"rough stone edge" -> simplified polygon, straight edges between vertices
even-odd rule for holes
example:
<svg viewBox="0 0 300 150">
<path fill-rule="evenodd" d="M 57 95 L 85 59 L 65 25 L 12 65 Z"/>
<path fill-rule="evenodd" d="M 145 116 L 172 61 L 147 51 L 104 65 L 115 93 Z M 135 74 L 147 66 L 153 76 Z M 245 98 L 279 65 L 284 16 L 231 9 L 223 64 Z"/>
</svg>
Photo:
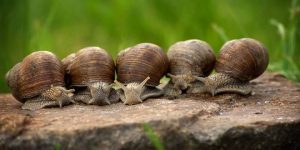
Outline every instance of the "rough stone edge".
<svg viewBox="0 0 300 150">
<path fill-rule="evenodd" d="M 251 123 L 250 126 L 236 126 L 228 129 L 214 141 L 198 138 L 201 134 L 188 129 L 191 125 L 200 120 L 198 118 L 204 112 L 201 112 L 189 118 L 183 118 L 167 121 L 152 121 L 148 123 L 155 131 L 166 149 L 206 149 L 210 150 L 227 149 L 292 149 L 290 150 L 300 149 L 300 120 L 286 123 L 260 122 Z M 11 138 L 9 143 L 0 146 L 1 149 L 54 149 L 55 144 L 59 144 L 62 149 L 134 149 L 154 149 L 153 145 L 146 135 L 143 128 L 144 123 L 134 123 L 97 128 L 92 128 L 84 130 L 79 130 L 72 133 L 67 133 L 62 135 L 56 132 L 50 132 L 46 134 L 38 134 L 31 136 L 27 136 L 21 132 Z M 26 132 L 26 128 L 22 128 L 25 132 Z"/>
<path fill-rule="evenodd" d="M 143 127 L 145 123 L 149 124 L 157 134 L 159 138 L 160 137 L 164 137 L 167 132 L 166 131 L 170 130 L 175 133 L 197 121 L 199 116 L 211 114 L 205 111 L 201 111 L 189 117 L 185 116 L 177 119 L 167 120 L 159 120 L 142 123 L 132 123 L 116 125 L 104 127 L 99 127 L 91 128 L 83 130 L 78 130 L 74 132 L 67 133 L 61 134 L 55 131 L 39 133 L 35 134 L 30 133 L 30 135 L 26 134 L 27 129 L 26 128 L 27 123 L 21 128 L 21 132 L 19 132 L 13 136 L 9 139 L 5 139 L 5 143 L 0 143 L 0 149 L 20 149 L 19 145 L 23 145 L 21 149 L 54 149 L 55 145 L 58 144 L 60 145 L 62 149 L 93 149 L 98 148 L 105 149 L 103 148 L 112 149 L 152 149 L 154 148 L 151 142 L 146 135 L 144 131 Z M 122 138 L 118 135 L 127 136 L 131 136 L 132 130 L 135 130 L 136 135 L 141 135 L 134 141 L 126 140 L 126 137 Z M 101 139 L 94 138 L 100 135 L 105 135 L 108 137 L 101 137 Z M 122 145 L 125 147 L 112 147 L 116 145 Z M 122 139 L 125 141 L 117 141 L 114 139 Z M 78 143 L 78 141 L 83 141 L 86 143 Z M 109 142 L 105 143 L 105 139 L 109 140 Z M 182 136 L 179 133 L 178 137 Z M 131 137 L 130 139 L 136 139 Z M 92 147 L 86 147 L 87 145 Z M 116 144 L 109 144 L 114 143 Z"/>
<path fill-rule="evenodd" d="M 228 149 L 236 149 L 251 150 L 256 149 L 271 150 L 278 150 L 282 149 L 291 150 L 296 150 L 300 149 L 300 120 L 284 123 L 257 122 L 253 123 L 249 126 L 237 126 L 227 129 L 225 133 L 220 136 L 214 141 L 203 141 L 195 136 L 195 134 L 190 134 L 191 139 L 194 146 L 193 149 L 207 149 L 211 150 Z"/>
</svg>

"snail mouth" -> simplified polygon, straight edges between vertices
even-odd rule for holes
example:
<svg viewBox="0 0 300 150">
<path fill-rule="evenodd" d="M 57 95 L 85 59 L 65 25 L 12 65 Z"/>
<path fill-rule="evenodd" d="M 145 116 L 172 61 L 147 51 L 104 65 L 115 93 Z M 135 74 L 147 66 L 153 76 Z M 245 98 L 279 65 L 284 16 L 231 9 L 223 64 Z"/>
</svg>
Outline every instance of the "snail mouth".
<svg viewBox="0 0 300 150">
<path fill-rule="evenodd" d="M 182 91 L 182 93 L 186 93 L 187 89 L 188 91 L 188 86 L 184 83 L 175 83 L 174 87 L 177 89 Z"/>
<path fill-rule="evenodd" d="M 75 102 L 73 98 L 73 94 L 74 90 L 73 89 L 69 90 L 63 91 L 62 95 L 57 99 L 58 104 L 61 109 L 64 105 L 70 104 L 68 103 L 72 103 L 74 104 Z"/>
<path fill-rule="evenodd" d="M 90 91 L 91 97 L 93 97 L 89 100 L 88 104 L 92 104 L 105 103 L 109 105 L 111 104 L 108 97 L 109 97 L 111 91 L 112 85 L 111 83 L 111 85 L 100 82 L 92 84 L 87 84 Z"/>
<path fill-rule="evenodd" d="M 42 93 L 41 94 L 41 98 L 42 96 L 45 101 L 56 101 L 60 108 L 64 105 L 67 105 L 69 103 L 75 103 L 73 99 L 73 92 L 75 91 L 74 89 L 70 89 L 68 90 L 64 87 L 59 86 L 55 86 L 51 85 L 51 87 L 47 90 Z"/>
<path fill-rule="evenodd" d="M 118 91 L 119 96 L 125 105 L 130 105 L 137 104 L 142 102 L 142 100 L 141 96 L 142 92 L 140 92 L 137 88 L 137 86 L 133 86 L 130 84 L 128 84 L 126 88 L 127 88 L 126 90 L 120 89 Z"/>
<path fill-rule="evenodd" d="M 140 98 L 141 96 L 141 92 L 134 89 L 131 89 L 127 91 L 123 94 L 125 94 L 125 98 L 126 98 L 128 104 L 134 104 L 142 102 L 141 98 Z"/>
<path fill-rule="evenodd" d="M 144 90 L 144 87 L 146 83 L 150 78 L 151 77 L 147 77 L 145 80 L 140 83 L 131 83 L 126 86 L 125 85 L 121 83 L 116 80 L 114 81 L 123 91 L 124 95 L 121 96 L 121 100 L 125 103 L 123 104 L 136 104 L 142 102 L 141 95 Z"/>
<path fill-rule="evenodd" d="M 182 93 L 187 93 L 188 89 L 189 88 L 184 88 L 186 89 L 181 89 Z"/>
<path fill-rule="evenodd" d="M 88 101 L 88 104 L 92 105 L 93 104 L 99 104 L 103 105 L 107 104 L 110 105 L 111 103 L 109 99 L 109 94 L 104 94 L 98 93 Z"/>
</svg>

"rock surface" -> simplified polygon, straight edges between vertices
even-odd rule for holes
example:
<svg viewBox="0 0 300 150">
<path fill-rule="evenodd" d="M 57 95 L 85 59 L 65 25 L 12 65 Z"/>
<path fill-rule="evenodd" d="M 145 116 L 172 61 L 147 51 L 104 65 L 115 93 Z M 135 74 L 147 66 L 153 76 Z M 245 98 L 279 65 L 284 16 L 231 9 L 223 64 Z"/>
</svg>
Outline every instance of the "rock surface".
<svg viewBox="0 0 300 150">
<path fill-rule="evenodd" d="M 208 95 L 186 95 L 181 98 L 170 100 L 166 98 L 154 99 L 150 99 L 141 104 L 130 106 L 126 106 L 121 103 L 114 104 L 107 106 L 70 105 L 63 108 L 52 108 L 35 111 L 20 110 L 21 104 L 17 101 L 9 94 L 2 94 L 0 97 L 0 149 L 52 149 L 60 147 L 62 149 L 155 149 L 153 144 L 145 132 L 144 125 L 145 123 L 152 127 L 165 149 L 284 149 L 300 149 L 300 85 L 294 83 L 275 73 L 266 73 L 262 76 L 250 83 L 254 86 L 255 95 L 244 97 L 233 94 L 228 94 L 212 97 Z"/>
</svg>

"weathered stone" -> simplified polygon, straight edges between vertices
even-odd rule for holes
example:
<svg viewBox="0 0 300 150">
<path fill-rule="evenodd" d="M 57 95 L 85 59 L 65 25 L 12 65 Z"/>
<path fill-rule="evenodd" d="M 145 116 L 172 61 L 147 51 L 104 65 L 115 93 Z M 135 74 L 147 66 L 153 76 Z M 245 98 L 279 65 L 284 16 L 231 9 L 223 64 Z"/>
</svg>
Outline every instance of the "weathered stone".
<svg viewBox="0 0 300 150">
<path fill-rule="evenodd" d="M 17 101 L 9 94 L 2 94 L 0 97 L 0 149 L 54 149 L 57 145 L 64 149 L 155 149 L 144 130 L 144 124 L 147 123 L 152 127 L 166 149 L 285 149 L 300 149 L 300 85 L 294 83 L 275 73 L 266 73 L 262 76 L 250 83 L 254 86 L 255 95 L 245 97 L 232 94 L 228 94 L 212 97 L 208 95 L 187 95 L 183 96 L 179 99 L 169 100 L 165 98 L 157 99 L 150 99 L 141 104 L 129 106 L 124 105 L 120 103 L 104 106 L 71 105 L 61 108 L 52 108 L 33 111 L 20 110 L 21 104 Z"/>
</svg>

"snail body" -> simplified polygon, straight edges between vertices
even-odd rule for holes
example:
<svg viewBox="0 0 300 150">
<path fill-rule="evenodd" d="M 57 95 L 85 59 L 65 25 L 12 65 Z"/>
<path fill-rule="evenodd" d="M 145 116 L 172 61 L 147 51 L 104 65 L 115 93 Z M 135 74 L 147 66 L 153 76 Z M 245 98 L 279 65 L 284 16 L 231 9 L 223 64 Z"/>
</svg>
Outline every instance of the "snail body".
<svg viewBox="0 0 300 150">
<path fill-rule="evenodd" d="M 205 77 L 209 75 L 212 71 L 214 67 L 216 59 L 212 49 L 210 45 L 203 41 L 195 39 L 190 40 L 181 41 L 174 44 L 170 47 L 167 54 L 169 59 L 169 70 L 168 75 L 171 79 L 170 84 L 165 88 L 167 92 L 165 93 L 168 95 L 180 95 L 185 91 L 188 93 L 193 93 L 201 91 L 201 82 L 197 81 L 197 77 Z"/>
<path fill-rule="evenodd" d="M 76 91 L 74 98 L 75 101 L 79 101 L 83 102 L 87 104 L 91 104 L 102 105 L 111 104 L 111 102 L 117 102 L 119 98 L 118 97 L 116 91 L 112 87 L 113 82 L 115 77 L 115 67 L 114 62 L 112 58 L 105 50 L 98 47 L 88 47 L 80 50 L 75 54 L 71 54 L 64 59 L 62 61 L 65 66 L 66 72 L 66 81 L 68 81 L 70 87 L 75 87 Z"/>
<path fill-rule="evenodd" d="M 268 65 L 269 60 L 268 51 L 261 43 L 256 40 L 249 38 L 241 38 L 243 39 L 232 40 L 225 43 L 221 49 L 220 53 L 215 66 L 216 74 L 210 76 L 206 78 L 199 78 L 205 85 L 205 90 L 214 95 L 221 93 L 236 93 L 242 95 L 247 95 L 252 93 L 252 89 L 249 85 L 249 81 L 253 80 L 262 74 L 266 69 Z"/>
<path fill-rule="evenodd" d="M 139 103 L 148 98 L 161 96 L 164 94 L 163 90 L 157 87 L 159 84 L 161 78 L 166 74 L 168 66 L 168 60 L 166 55 L 160 47 L 154 44 L 148 43 L 142 43 L 121 51 L 118 55 L 116 61 L 118 81 L 116 79 L 115 82 L 121 89 L 119 91 L 121 100 L 126 104 L 135 104 Z"/>
<path fill-rule="evenodd" d="M 17 64 L 11 69 L 7 73 L 5 77 L 9 87 L 10 87 L 13 95 L 17 100 L 23 103 L 22 109 L 34 110 L 46 107 L 59 106 L 61 107 L 68 104 L 73 102 L 72 97 L 74 91 L 73 89 L 69 90 L 65 89 L 64 77 L 64 73 L 63 66 L 61 62 L 53 53 L 46 51 L 38 51 L 32 53 L 23 59 L 23 61 Z"/>
</svg>

